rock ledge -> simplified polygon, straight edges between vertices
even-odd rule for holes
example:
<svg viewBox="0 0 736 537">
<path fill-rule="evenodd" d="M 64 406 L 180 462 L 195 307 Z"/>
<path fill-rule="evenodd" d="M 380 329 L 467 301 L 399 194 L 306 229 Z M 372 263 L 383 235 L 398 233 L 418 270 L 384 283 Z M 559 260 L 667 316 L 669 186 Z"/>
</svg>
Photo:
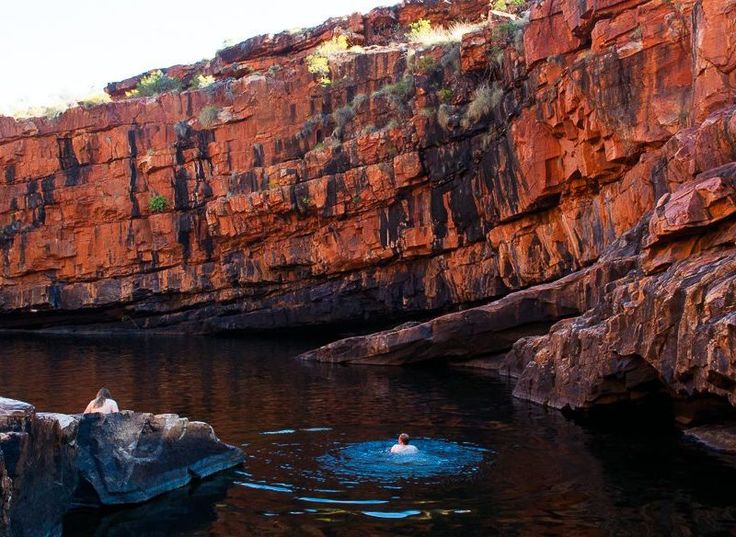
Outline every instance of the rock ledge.
<svg viewBox="0 0 736 537">
<path fill-rule="evenodd" d="M 169 414 L 157 415 L 127 411 L 110 415 L 97 414 L 82 416 L 36 412 L 33 405 L 0 397 L 0 537 L 60 535 L 62 515 L 75 503 L 113 505 L 142 502 L 241 463 L 244 459 L 241 449 L 220 442 L 210 425 Z"/>
</svg>

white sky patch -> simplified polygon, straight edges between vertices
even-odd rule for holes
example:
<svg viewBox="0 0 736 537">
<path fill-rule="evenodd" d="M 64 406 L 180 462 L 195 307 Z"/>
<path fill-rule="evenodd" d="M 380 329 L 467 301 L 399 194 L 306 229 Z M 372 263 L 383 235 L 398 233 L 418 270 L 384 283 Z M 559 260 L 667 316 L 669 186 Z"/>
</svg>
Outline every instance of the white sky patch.
<svg viewBox="0 0 736 537">
<path fill-rule="evenodd" d="M 228 0 L 127 0 L 123 3 L 104 0 L 10 0 L 0 3 L 0 18 L 3 28 L 0 34 L 0 71 L 3 81 L 0 85 L 0 113 L 36 106 L 52 105 L 101 92 L 108 82 L 121 80 L 153 68 L 192 63 L 212 56 L 226 41 L 239 42 L 252 36 L 317 25 L 330 17 L 368 11 L 377 5 L 393 5 L 397 0 L 321 0 L 314 2 L 299 0 L 234 1 Z"/>
</svg>

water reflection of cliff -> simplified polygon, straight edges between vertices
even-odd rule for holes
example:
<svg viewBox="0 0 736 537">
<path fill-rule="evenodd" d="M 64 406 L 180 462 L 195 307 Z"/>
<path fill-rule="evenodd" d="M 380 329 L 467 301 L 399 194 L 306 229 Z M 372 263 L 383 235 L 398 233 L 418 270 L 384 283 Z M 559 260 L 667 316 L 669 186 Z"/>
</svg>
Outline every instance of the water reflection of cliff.
<svg viewBox="0 0 736 537">
<path fill-rule="evenodd" d="M 291 359 L 306 346 L 300 342 L 186 338 L 25 339 L 17 337 L 1 340 L 0 379 L 2 395 L 28 400 L 43 410 L 79 412 L 102 384 L 110 388 L 123 407 L 156 412 L 174 412 L 212 423 L 222 440 L 243 445 L 248 456 L 243 475 L 230 474 L 133 509 L 77 512 L 66 518 L 68 535 L 341 535 L 452 534 L 475 535 L 686 535 L 728 531 L 735 518 L 736 493 L 722 486 L 736 476 L 735 472 L 696 448 L 685 446 L 669 431 L 626 428 L 612 432 L 579 425 L 559 413 L 511 399 L 509 385 L 488 375 L 454 370 L 344 367 L 303 363 Z M 320 466 L 319 458 L 335 446 L 353 442 L 385 439 L 388 445 L 401 429 L 420 436 L 472 443 L 494 450 L 477 472 L 426 482 L 399 483 L 392 489 L 360 479 L 350 486 Z M 305 496 L 351 500 L 377 499 L 386 503 L 368 507 L 349 504 L 315 504 L 299 499 Z M 419 513 L 400 520 L 375 519 L 363 513 L 368 510 Z M 238 482 L 288 485 L 286 493 L 245 487 Z M 282 435 L 261 434 L 282 429 L 296 429 Z"/>
</svg>

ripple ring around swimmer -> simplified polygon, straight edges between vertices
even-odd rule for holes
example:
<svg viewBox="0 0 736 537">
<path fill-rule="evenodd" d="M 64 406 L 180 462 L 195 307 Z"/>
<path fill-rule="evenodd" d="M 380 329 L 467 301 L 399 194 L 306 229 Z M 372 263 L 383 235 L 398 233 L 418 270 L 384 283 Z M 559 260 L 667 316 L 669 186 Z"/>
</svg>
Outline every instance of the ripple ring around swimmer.
<svg viewBox="0 0 736 537">
<path fill-rule="evenodd" d="M 333 449 L 317 459 L 322 468 L 338 476 L 382 482 L 394 482 L 404 480 L 422 480 L 437 477 L 471 478 L 477 472 L 480 465 L 486 457 L 492 454 L 492 450 L 469 444 L 461 444 L 445 440 L 427 439 L 417 439 L 411 443 L 419 449 L 418 453 L 406 455 L 390 453 L 391 441 L 372 441 L 347 444 Z"/>
</svg>

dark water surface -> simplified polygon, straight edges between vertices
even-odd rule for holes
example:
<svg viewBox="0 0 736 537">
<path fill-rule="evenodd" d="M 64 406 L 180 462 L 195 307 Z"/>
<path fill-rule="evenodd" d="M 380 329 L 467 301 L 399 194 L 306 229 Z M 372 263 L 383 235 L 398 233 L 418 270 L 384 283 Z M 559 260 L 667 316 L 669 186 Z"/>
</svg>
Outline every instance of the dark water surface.
<svg viewBox="0 0 736 537">
<path fill-rule="evenodd" d="M 222 440 L 242 446 L 248 457 L 244 467 L 136 507 L 73 512 L 65 519 L 65 535 L 145 536 L 149 535 L 570 535 L 729 535 L 736 531 L 736 472 L 731 465 L 682 440 L 676 431 L 652 426 L 591 428 L 511 397 L 509 384 L 486 374 L 453 370 L 346 367 L 302 363 L 292 358 L 309 345 L 282 340 L 178 338 L 126 338 L 72 339 L 25 336 L 0 339 L 0 394 L 34 403 L 38 409 L 71 413 L 81 411 L 101 385 L 109 386 L 122 408 L 160 413 L 173 412 L 211 423 Z M 385 453 L 401 430 L 414 436 L 421 455 L 418 460 L 396 460 Z"/>
</svg>

